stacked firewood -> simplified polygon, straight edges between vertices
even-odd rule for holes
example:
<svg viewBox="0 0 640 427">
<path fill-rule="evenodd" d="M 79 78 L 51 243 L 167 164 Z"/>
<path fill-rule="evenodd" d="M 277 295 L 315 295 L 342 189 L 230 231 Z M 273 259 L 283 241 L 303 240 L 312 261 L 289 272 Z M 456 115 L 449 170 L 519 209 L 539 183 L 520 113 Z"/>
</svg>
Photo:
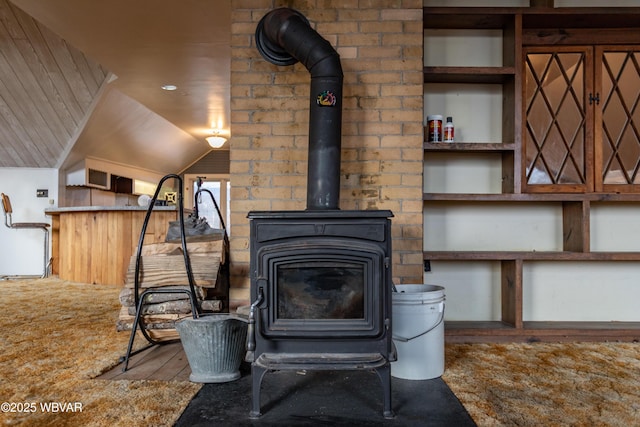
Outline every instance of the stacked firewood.
<svg viewBox="0 0 640 427">
<path fill-rule="evenodd" d="M 229 292 L 224 285 L 225 278 L 221 277 L 221 266 L 225 261 L 225 241 L 220 238 L 216 240 L 188 242 L 187 247 L 198 301 L 202 311 L 211 313 L 220 312 L 226 309 L 225 302 Z M 168 286 L 189 290 L 189 285 L 181 243 L 157 243 L 143 246 L 141 252 L 138 296 L 149 288 Z M 184 292 L 148 294 L 142 309 L 141 322 L 152 338 L 158 340 L 168 340 L 178 338 L 174 322 L 193 315 L 189 298 Z M 135 298 L 135 278 L 136 254 L 131 257 L 127 273 L 125 285 L 120 294 L 121 309 L 117 325 L 117 331 L 130 331 L 133 325 L 136 313 Z"/>
</svg>

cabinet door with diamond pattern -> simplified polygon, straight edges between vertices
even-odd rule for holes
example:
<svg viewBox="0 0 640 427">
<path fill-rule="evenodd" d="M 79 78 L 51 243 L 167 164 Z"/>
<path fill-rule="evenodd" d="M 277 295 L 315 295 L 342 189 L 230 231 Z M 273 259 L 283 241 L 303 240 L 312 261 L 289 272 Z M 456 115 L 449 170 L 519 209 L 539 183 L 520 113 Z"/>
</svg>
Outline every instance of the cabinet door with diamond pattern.
<svg viewBox="0 0 640 427">
<path fill-rule="evenodd" d="M 640 46 L 587 46 L 583 47 L 526 48 L 525 52 L 524 117 L 523 138 L 524 190 L 528 192 L 575 192 L 640 193 Z"/>
<path fill-rule="evenodd" d="M 524 190 L 528 192 L 582 192 L 593 191 L 593 113 L 594 95 L 590 89 L 593 85 L 593 48 L 588 46 L 576 47 L 533 47 L 524 49 L 524 97 L 523 156 Z"/>
<path fill-rule="evenodd" d="M 599 88 L 600 108 L 596 110 L 596 123 L 601 123 L 595 129 L 596 148 L 595 152 L 596 184 L 598 191 L 613 192 L 640 192 L 640 46 L 596 47 L 596 68 L 599 72 L 596 76 L 596 83 Z"/>
</svg>

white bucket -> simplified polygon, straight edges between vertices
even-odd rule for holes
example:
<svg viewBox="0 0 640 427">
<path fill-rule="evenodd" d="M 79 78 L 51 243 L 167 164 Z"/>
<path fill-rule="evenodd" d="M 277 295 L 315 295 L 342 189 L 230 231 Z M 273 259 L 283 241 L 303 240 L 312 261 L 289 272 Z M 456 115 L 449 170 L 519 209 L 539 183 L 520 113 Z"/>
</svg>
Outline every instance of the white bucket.
<svg viewBox="0 0 640 427">
<path fill-rule="evenodd" d="M 440 377 L 444 372 L 444 304 L 445 296 L 443 287 L 434 285 L 425 285 L 409 284 L 409 285 L 395 285 L 397 292 L 392 292 L 392 322 L 393 340 L 397 350 L 398 360 L 391 363 L 391 375 L 397 378 L 415 380 L 422 380 Z"/>
</svg>

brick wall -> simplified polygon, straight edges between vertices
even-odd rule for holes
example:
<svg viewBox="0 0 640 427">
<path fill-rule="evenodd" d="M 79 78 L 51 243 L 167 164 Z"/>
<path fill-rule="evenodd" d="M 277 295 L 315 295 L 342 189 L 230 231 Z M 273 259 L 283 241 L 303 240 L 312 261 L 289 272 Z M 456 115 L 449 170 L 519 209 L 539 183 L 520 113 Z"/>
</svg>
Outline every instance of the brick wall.
<svg viewBox="0 0 640 427">
<path fill-rule="evenodd" d="M 340 209 L 390 209 L 393 213 L 393 274 L 395 283 L 422 283 L 422 232 L 423 51 L 422 0 L 232 0 L 231 121 L 230 162 L 231 184 L 231 219 L 232 299 L 248 300 L 249 278 L 249 228 L 246 216 L 250 210 L 304 210 L 306 206 L 306 184 L 308 137 L 309 72 L 299 63 L 292 66 L 277 66 L 265 61 L 255 47 L 254 34 L 258 20 L 275 7 L 291 7 L 305 15 L 315 30 L 332 44 L 340 55 L 344 75 L 341 182 Z"/>
</svg>

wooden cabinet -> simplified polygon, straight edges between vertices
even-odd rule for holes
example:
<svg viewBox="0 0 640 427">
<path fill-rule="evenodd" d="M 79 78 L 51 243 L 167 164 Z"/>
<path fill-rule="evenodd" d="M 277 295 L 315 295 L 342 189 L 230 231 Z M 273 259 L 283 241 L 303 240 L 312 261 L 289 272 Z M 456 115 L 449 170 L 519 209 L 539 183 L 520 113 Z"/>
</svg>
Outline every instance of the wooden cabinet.
<svg viewBox="0 0 640 427">
<path fill-rule="evenodd" d="M 640 117 L 636 109 L 640 79 L 640 45 L 612 45 L 600 46 L 530 46 L 524 48 L 524 99 L 523 154 L 526 192 L 581 192 L 638 193 L 640 189 L 640 133 L 636 123 Z"/>
<path fill-rule="evenodd" d="M 147 209 L 135 207 L 81 207 L 52 209 L 45 212 L 52 217 L 52 273 L 58 275 L 60 279 L 83 283 L 95 284 L 124 285 L 127 270 L 131 257 L 137 249 L 140 233 Z M 144 244 L 164 242 L 170 221 L 177 221 L 178 213 L 175 207 L 156 207 L 152 213 L 145 236 Z"/>
<path fill-rule="evenodd" d="M 640 213 L 640 191 L 636 179 L 640 156 L 640 104 L 639 30 L 640 8 L 466 8 L 424 7 L 425 48 L 425 115 L 438 114 L 455 117 L 456 143 L 424 143 L 425 160 L 424 209 L 425 264 L 436 270 L 451 263 L 456 268 L 487 267 L 489 280 L 493 280 L 490 305 L 500 301 L 487 318 L 446 321 L 447 341 L 630 340 L 640 339 L 640 316 L 630 320 L 537 319 L 532 305 L 550 303 L 555 293 L 533 302 L 537 289 L 531 272 L 541 265 L 578 270 L 585 266 L 634 268 L 637 263 L 640 278 L 640 246 L 620 244 L 601 244 L 601 212 L 633 209 Z M 434 40 L 441 38 L 461 39 L 460 48 L 470 50 L 467 58 L 453 60 Z M 542 93 L 552 73 L 564 83 L 565 90 L 553 99 Z M 545 165 L 548 175 L 554 170 L 559 180 L 539 183 L 532 179 L 531 167 Z M 476 303 L 471 283 L 468 289 L 458 292 L 457 300 L 448 296 L 448 306 Z M 490 45 L 482 51 L 488 59 L 472 51 L 478 31 L 486 33 Z M 456 99 L 480 92 L 492 97 L 484 106 Z M 555 53 L 566 54 L 564 66 L 531 63 L 536 60 L 547 59 Z M 476 212 L 479 218 L 495 217 L 486 221 L 464 220 L 454 223 L 457 216 Z M 635 91 L 620 90 L 619 81 L 626 78 Z M 598 312 L 599 306 L 583 307 L 584 312 Z M 622 179 L 612 180 L 612 171 L 621 171 Z M 572 131 L 556 126 L 562 120 Z M 537 123 L 531 108 L 539 108 Z M 613 117 L 626 117 L 611 126 Z M 603 299 L 606 295 L 608 283 L 603 283 Z M 600 94 L 599 104 L 593 100 Z"/>
</svg>

